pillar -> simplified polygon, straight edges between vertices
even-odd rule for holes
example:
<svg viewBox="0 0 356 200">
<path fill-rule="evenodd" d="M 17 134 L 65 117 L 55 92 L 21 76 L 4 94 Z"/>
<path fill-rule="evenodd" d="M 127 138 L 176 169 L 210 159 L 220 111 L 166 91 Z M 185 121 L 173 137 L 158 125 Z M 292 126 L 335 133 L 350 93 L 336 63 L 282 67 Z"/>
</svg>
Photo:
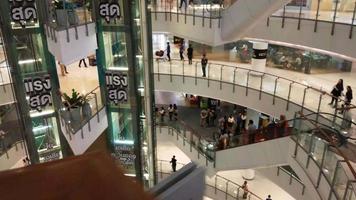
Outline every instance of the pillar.
<svg viewBox="0 0 356 200">
<path fill-rule="evenodd" d="M 0 24 L 0 28 L 3 34 L 4 44 L 9 66 L 11 66 L 11 75 L 14 85 L 16 100 L 21 116 L 23 126 L 22 129 L 32 164 L 40 162 L 45 162 L 62 158 L 66 155 L 67 142 L 61 132 L 59 116 L 57 111 L 61 108 L 61 99 L 58 94 L 59 86 L 57 71 L 55 62 L 53 56 L 49 53 L 43 25 L 45 19 L 40 11 L 44 10 L 45 5 L 43 1 L 36 0 L 30 1 L 13 1 L 7 0 L 0 2 L 0 17 L 2 21 Z"/>
<path fill-rule="evenodd" d="M 111 1 L 111 3 L 101 0 L 95 0 L 96 16 L 98 45 L 97 58 L 99 80 L 102 93 L 102 97 L 106 104 L 108 119 L 108 143 L 111 154 L 120 166 L 124 168 L 127 175 L 136 177 L 138 181 L 142 181 L 146 187 L 153 186 L 155 181 L 155 149 L 154 121 L 153 116 L 154 108 L 153 64 L 151 40 L 152 38 L 150 15 L 147 11 L 146 0 L 120 1 Z M 119 13 L 108 13 L 105 9 L 112 6 L 119 7 Z M 107 16 L 99 15 L 106 12 Z"/>
<path fill-rule="evenodd" d="M 351 72 L 356 72 L 356 61 L 352 61 L 352 67 Z"/>
<path fill-rule="evenodd" d="M 253 53 L 251 62 L 251 66 L 252 70 L 254 70 L 264 72 L 266 67 L 266 59 L 267 55 L 268 43 L 262 42 L 257 42 L 253 41 Z M 258 74 L 259 73 L 255 74 L 258 75 Z"/>
</svg>

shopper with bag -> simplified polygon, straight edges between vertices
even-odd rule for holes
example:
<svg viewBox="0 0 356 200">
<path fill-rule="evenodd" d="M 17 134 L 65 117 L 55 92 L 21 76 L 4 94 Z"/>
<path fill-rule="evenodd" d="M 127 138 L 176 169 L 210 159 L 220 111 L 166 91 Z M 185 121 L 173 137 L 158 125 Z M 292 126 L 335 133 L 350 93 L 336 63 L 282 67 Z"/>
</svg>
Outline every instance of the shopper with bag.
<svg viewBox="0 0 356 200">
<path fill-rule="evenodd" d="M 344 89 L 343 84 L 343 79 L 339 79 L 338 83 L 336 84 L 331 92 L 332 96 L 332 99 L 330 103 L 329 104 L 329 105 L 333 105 L 334 101 L 335 103 L 334 107 L 336 107 L 338 100 L 338 99 L 341 95 Z"/>
</svg>

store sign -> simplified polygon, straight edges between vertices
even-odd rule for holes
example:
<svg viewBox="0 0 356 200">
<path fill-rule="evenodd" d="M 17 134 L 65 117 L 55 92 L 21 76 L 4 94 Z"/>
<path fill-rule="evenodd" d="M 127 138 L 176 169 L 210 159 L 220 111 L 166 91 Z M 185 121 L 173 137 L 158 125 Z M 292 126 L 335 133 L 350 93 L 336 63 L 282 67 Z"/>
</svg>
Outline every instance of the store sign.
<svg viewBox="0 0 356 200">
<path fill-rule="evenodd" d="M 128 99 L 128 91 L 127 93 L 128 85 L 128 76 L 122 72 L 114 71 L 106 71 L 105 77 L 106 79 L 107 94 L 109 103 L 113 103 L 113 104 L 117 105 L 120 103 L 126 103 Z"/>
<path fill-rule="evenodd" d="M 124 145 L 120 144 L 120 145 L 115 146 L 115 150 L 114 155 L 115 158 L 120 161 L 120 163 L 127 166 L 132 165 L 134 165 L 134 162 L 136 158 L 136 156 L 134 153 L 134 146 L 130 145 Z"/>
<path fill-rule="evenodd" d="M 253 49 L 253 56 L 251 56 L 255 59 L 266 59 L 267 55 L 267 49 Z"/>
<path fill-rule="evenodd" d="M 99 15 L 103 18 L 104 18 L 107 23 L 111 22 L 110 21 L 110 19 L 120 18 L 121 17 L 120 6 L 117 2 L 110 2 L 112 3 L 106 2 L 101 2 L 99 5 Z"/>
<path fill-rule="evenodd" d="M 36 110 L 40 112 L 41 112 L 43 108 L 47 107 L 52 105 L 52 99 L 51 92 L 52 88 L 49 74 L 44 76 L 38 77 L 25 78 L 24 80 L 25 90 L 29 105 L 31 110 Z"/>
<path fill-rule="evenodd" d="M 37 20 L 37 11 L 34 5 L 34 0 L 9 0 L 10 5 L 11 17 L 12 21 L 17 22 L 24 28 L 25 28 L 26 21 L 27 22 L 33 21 Z"/>
<path fill-rule="evenodd" d="M 47 162 L 60 159 L 60 152 L 58 151 L 50 151 L 52 152 L 44 153 L 40 156 L 43 158 L 43 162 Z"/>
</svg>

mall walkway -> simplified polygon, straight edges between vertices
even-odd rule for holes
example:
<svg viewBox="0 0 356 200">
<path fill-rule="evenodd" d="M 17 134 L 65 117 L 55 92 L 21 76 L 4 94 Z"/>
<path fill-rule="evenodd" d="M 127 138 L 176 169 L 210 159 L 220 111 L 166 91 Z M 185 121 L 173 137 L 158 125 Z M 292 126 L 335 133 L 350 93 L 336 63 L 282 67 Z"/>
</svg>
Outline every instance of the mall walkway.
<svg viewBox="0 0 356 200">
<path fill-rule="evenodd" d="M 211 142 L 215 141 L 214 138 L 214 133 L 218 134 L 218 130 L 217 123 L 218 119 L 226 115 L 228 117 L 231 113 L 235 117 L 233 113 L 233 105 L 229 103 L 221 103 L 221 112 L 217 112 L 218 116 L 214 126 L 206 127 L 200 127 L 200 113 L 201 109 L 197 106 L 191 107 L 188 103 L 181 100 L 178 104 L 178 118 L 181 120 L 198 134 L 206 140 Z M 163 92 L 161 95 L 162 92 L 156 92 L 156 98 L 161 104 L 156 107 L 161 108 L 161 105 L 165 108 L 166 112 L 165 122 L 169 122 L 167 107 L 168 109 L 168 103 L 172 103 L 173 104 L 178 102 L 172 101 L 173 99 L 179 99 L 176 94 L 167 92 Z M 349 160 L 356 163 L 356 146 L 353 140 L 349 140 L 348 144 L 343 146 L 339 147 L 343 152 Z M 172 102 L 166 102 L 167 104 L 162 104 L 164 100 L 166 98 Z M 237 113 L 241 111 L 242 110 L 237 110 Z M 173 120 L 171 123 L 175 123 Z"/>
</svg>

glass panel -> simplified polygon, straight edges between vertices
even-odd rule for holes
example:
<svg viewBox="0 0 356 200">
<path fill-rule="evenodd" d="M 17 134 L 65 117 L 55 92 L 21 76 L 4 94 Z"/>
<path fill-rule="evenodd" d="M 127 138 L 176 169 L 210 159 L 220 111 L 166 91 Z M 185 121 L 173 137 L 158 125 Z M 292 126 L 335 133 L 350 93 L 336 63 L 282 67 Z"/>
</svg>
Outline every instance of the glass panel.
<svg viewBox="0 0 356 200">
<path fill-rule="evenodd" d="M 105 54 L 106 68 L 112 70 L 117 70 L 126 71 L 128 70 L 127 63 L 127 53 L 126 44 L 125 33 L 121 32 L 104 32 L 103 34 L 104 40 Z"/>
<path fill-rule="evenodd" d="M 30 35 L 16 36 L 15 38 L 17 46 L 18 58 L 18 63 L 22 74 L 27 74 L 25 75 L 32 74 L 42 72 L 46 72 L 47 68 L 45 57 L 43 43 L 46 42 L 42 40 L 42 36 L 39 34 L 32 34 L 34 35 Z"/>
<path fill-rule="evenodd" d="M 314 160 L 320 165 L 322 161 L 323 157 L 323 153 L 325 149 L 326 144 L 325 143 L 322 139 L 316 136 L 313 136 L 313 140 L 311 150 L 311 155 L 312 155 Z"/>
<path fill-rule="evenodd" d="M 332 182 L 332 178 L 334 175 L 334 174 L 336 167 L 338 159 L 337 158 L 334 152 L 332 152 L 330 148 L 328 148 L 325 155 L 324 164 L 322 167 L 324 173 L 327 178 L 330 182 Z"/>
<path fill-rule="evenodd" d="M 62 158 L 62 154 L 60 145 L 58 129 L 55 117 L 40 117 L 36 118 L 32 118 L 32 125 L 33 129 L 32 130 L 34 134 L 35 139 L 35 143 L 39 156 L 40 162 L 45 162 Z"/>
<path fill-rule="evenodd" d="M 347 175 L 345 171 L 345 169 L 348 169 L 348 167 L 345 162 L 340 162 L 342 163 L 339 163 L 336 169 L 336 173 L 334 179 L 334 186 L 333 186 L 336 193 L 339 199 L 342 199 L 344 196 L 346 190 L 348 179 Z"/>
</svg>

